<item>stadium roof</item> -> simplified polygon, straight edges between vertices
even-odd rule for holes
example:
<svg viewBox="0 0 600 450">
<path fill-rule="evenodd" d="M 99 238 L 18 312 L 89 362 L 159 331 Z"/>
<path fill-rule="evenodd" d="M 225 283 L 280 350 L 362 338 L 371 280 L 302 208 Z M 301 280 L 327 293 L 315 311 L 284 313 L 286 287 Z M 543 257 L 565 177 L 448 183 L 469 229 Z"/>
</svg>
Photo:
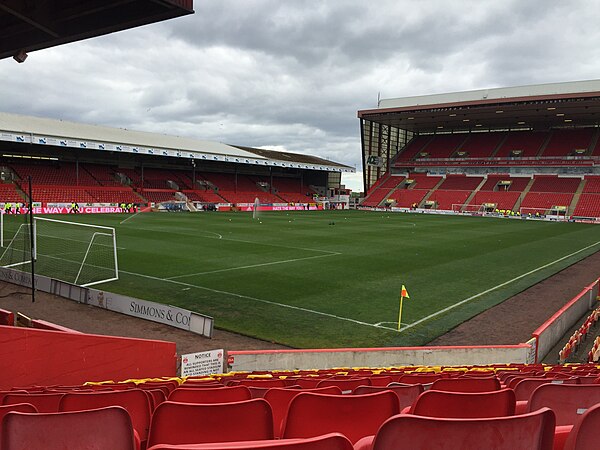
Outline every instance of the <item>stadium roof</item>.
<svg viewBox="0 0 600 450">
<path fill-rule="evenodd" d="M 359 118 L 419 133 L 426 133 L 475 130 L 480 129 L 515 129 L 522 128 L 547 129 L 555 127 L 591 126 L 600 124 L 600 80 L 583 81 L 500 88 L 380 100 L 378 108 L 358 111 Z"/>
<path fill-rule="evenodd" d="M 15 0 L 1 0 L 0 5 L 0 59 L 14 56 L 22 52 L 28 52 L 111 33 L 172 18 L 193 13 L 193 0 L 37 0 L 33 1 Z"/>
<path fill-rule="evenodd" d="M 304 155 L 228 145 L 219 142 L 200 140 L 177 136 L 78 123 L 67 121 L 4 113 L 0 113 L 0 141 L 12 142 L 16 144 L 28 144 L 129 153 L 151 156 L 165 156 L 178 158 L 291 168 L 308 169 L 335 172 L 355 172 L 354 168 L 315 157 Z"/>
</svg>

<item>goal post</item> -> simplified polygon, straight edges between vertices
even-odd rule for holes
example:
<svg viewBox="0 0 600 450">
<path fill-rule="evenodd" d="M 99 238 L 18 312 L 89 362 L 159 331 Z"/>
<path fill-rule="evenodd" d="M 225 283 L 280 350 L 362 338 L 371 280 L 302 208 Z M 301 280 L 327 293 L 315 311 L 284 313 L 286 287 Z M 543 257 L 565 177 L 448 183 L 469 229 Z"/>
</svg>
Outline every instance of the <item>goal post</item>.
<svg viewBox="0 0 600 450">
<path fill-rule="evenodd" d="M 9 240 L 10 230 L 5 229 L 6 222 L 1 223 L 6 245 L 0 258 L 0 265 L 4 267 L 23 266 L 18 270 L 30 271 L 26 265 L 31 259 L 29 255 L 32 254 L 36 265 L 36 273 L 70 283 L 85 287 L 116 280 L 119 278 L 115 228 L 74 222 L 43 217 L 33 217 L 33 251 L 27 245 L 25 235 L 29 238 L 29 225 L 22 223 Z"/>
<path fill-rule="evenodd" d="M 465 204 L 462 203 L 458 204 L 452 204 L 452 211 L 456 213 L 482 213 L 486 211 L 484 204 Z"/>
</svg>

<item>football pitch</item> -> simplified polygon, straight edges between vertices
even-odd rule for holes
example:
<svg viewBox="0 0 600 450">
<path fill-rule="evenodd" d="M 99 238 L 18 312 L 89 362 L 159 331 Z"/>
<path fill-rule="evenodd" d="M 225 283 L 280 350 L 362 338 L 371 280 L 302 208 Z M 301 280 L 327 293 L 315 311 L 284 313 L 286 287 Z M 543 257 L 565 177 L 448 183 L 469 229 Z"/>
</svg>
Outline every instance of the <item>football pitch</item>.
<svg viewBox="0 0 600 450">
<path fill-rule="evenodd" d="M 512 220 L 471 217 L 383 213 L 360 211 L 334 211 L 330 212 L 293 212 L 263 213 L 255 220 L 250 213 L 160 213 L 129 215 L 99 215 L 63 216 L 59 219 L 112 227 L 116 228 L 120 280 L 99 285 L 95 288 L 177 306 L 213 316 L 218 328 L 300 348 L 323 347 L 363 347 L 423 345 L 466 320 L 600 249 L 600 225 Z M 400 287 L 405 284 L 411 298 L 404 301 L 401 331 L 397 330 Z M 74 256 L 64 252 L 53 257 L 68 260 Z"/>
</svg>

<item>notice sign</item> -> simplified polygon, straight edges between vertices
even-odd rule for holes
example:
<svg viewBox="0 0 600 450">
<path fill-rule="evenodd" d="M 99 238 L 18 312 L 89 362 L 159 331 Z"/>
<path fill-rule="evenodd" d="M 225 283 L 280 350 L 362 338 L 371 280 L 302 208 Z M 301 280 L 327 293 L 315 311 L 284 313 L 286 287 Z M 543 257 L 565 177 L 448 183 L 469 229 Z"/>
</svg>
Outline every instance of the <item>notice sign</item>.
<svg viewBox="0 0 600 450">
<path fill-rule="evenodd" d="M 223 373 L 224 353 L 223 348 L 218 350 L 206 351 L 182 355 L 181 372 L 181 377 L 192 376 L 207 376 L 213 374 L 218 374 Z"/>
</svg>

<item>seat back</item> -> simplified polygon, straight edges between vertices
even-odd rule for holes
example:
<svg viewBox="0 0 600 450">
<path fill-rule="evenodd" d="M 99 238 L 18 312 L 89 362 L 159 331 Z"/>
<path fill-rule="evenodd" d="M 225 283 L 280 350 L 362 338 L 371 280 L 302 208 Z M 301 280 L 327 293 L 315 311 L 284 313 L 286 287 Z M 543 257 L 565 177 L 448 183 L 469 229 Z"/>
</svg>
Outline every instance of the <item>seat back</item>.
<svg viewBox="0 0 600 450">
<path fill-rule="evenodd" d="M 2 422 L 2 418 L 8 413 L 13 412 L 38 413 L 37 409 L 33 405 L 25 403 L 21 403 L 17 404 L 4 405 L 0 406 L 0 423 Z"/>
<path fill-rule="evenodd" d="M 151 412 L 150 401 L 146 392 L 139 389 L 130 389 L 121 391 L 104 391 L 88 393 L 69 393 L 65 394 L 60 401 L 59 410 L 64 412 L 71 411 L 78 411 L 115 406 L 119 406 L 125 409 L 130 415 L 134 428 L 137 432 L 142 443 L 147 439 L 150 422 Z"/>
<path fill-rule="evenodd" d="M 276 387 L 285 387 L 288 383 L 283 379 L 274 378 L 272 379 L 242 379 L 235 382 L 234 385 L 250 386 L 259 387 L 269 387 L 267 388 Z"/>
<path fill-rule="evenodd" d="M 537 378 L 524 378 L 518 380 L 512 387 L 515 393 L 517 401 L 528 401 L 531 395 L 536 388 L 544 384 L 579 384 L 577 379 L 559 379 Z"/>
<path fill-rule="evenodd" d="M 65 394 L 63 393 L 32 393 L 28 394 L 18 393 L 16 394 L 8 394 L 4 396 L 3 403 L 5 405 L 23 403 L 27 403 L 36 407 L 37 411 L 41 413 L 52 412 L 57 412 L 59 407 L 59 403 L 61 399 Z"/>
<path fill-rule="evenodd" d="M 317 387 L 325 387 L 334 386 L 339 387 L 342 391 L 342 393 L 350 393 L 359 386 L 364 385 L 371 385 L 371 379 L 364 377 L 357 377 L 355 378 L 347 378 L 343 379 L 337 378 L 330 378 L 322 380 L 317 384 Z"/>
<path fill-rule="evenodd" d="M 431 417 L 460 418 L 500 417 L 514 414 L 516 402 L 514 392 L 509 388 L 497 391 L 483 392 L 458 392 L 436 391 L 431 390 L 423 392 L 416 400 L 410 411 L 412 414 Z"/>
<path fill-rule="evenodd" d="M 273 421 L 271 409 L 267 401 L 263 399 L 253 399 L 239 402 L 207 404 L 177 403 L 169 401 L 161 403 L 153 413 L 148 440 L 148 447 L 157 444 L 183 444 L 273 439 Z"/>
<path fill-rule="evenodd" d="M 276 450 L 353 450 L 352 443 L 344 436 L 338 433 L 332 433 L 312 438 L 298 439 L 263 440 L 253 441 L 228 442 L 201 444 L 178 445 L 158 444 L 147 450 L 247 450 L 259 450 L 263 449 Z"/>
<path fill-rule="evenodd" d="M 280 437 L 282 425 L 288 411 L 289 405 L 293 398 L 303 392 L 312 392 L 324 394 L 334 394 L 341 395 L 341 391 L 339 387 L 335 386 L 330 386 L 328 387 L 299 390 L 294 390 L 283 388 L 270 388 L 265 394 L 264 398 L 270 405 L 272 410 L 274 433 L 275 437 Z"/>
<path fill-rule="evenodd" d="M 283 427 L 282 438 L 301 438 L 312 437 L 338 431 L 348 437 L 353 444 L 363 437 L 375 434 L 377 430 L 386 419 L 400 412 L 396 395 L 390 391 L 376 393 L 363 395 L 331 395 L 315 393 L 301 393 L 292 399 Z"/>
<path fill-rule="evenodd" d="M 251 392 L 248 387 L 240 385 L 238 386 L 210 388 L 201 389 L 195 388 L 178 388 L 171 392 L 168 398 L 169 401 L 187 403 L 218 403 L 237 402 L 251 399 Z"/>
<path fill-rule="evenodd" d="M 3 418 L 0 447 L 4 450 L 18 450 L 33 449 L 56 450 L 72 449 L 85 450 L 105 449 L 118 450 L 135 450 L 133 427 L 129 414 L 122 407 L 109 407 L 100 409 L 76 412 L 44 413 L 33 414 L 29 413 L 10 412 Z"/>
<path fill-rule="evenodd" d="M 566 440 L 563 450 L 593 450 L 597 449 L 599 445 L 598 440 L 598 430 L 600 430 L 600 404 L 599 404 L 586 410 L 580 420 L 575 424 Z"/>
<path fill-rule="evenodd" d="M 373 450 L 427 450 L 431 449 L 442 450 L 478 450 L 483 449 L 506 450 L 551 450 L 553 445 L 555 421 L 552 411 L 546 407 L 538 411 L 524 415 L 489 418 L 470 418 L 466 419 L 425 417 L 401 414 L 394 417 L 385 422 L 376 434 L 373 444 Z"/>
<path fill-rule="evenodd" d="M 400 411 L 401 409 L 411 406 L 416 399 L 424 390 L 423 386 L 419 384 L 411 385 L 392 384 L 392 385 L 386 387 L 378 386 L 360 386 L 353 390 L 353 395 L 361 395 L 389 390 L 395 393 L 398 398 Z"/>
<path fill-rule="evenodd" d="M 581 417 L 582 411 L 600 403 L 600 385 L 544 384 L 535 389 L 530 398 L 527 407 L 529 411 L 534 411 L 543 407 L 549 407 L 555 412 L 557 425 L 574 425 Z"/>
<path fill-rule="evenodd" d="M 443 391 L 456 392 L 486 392 L 499 390 L 501 388 L 499 380 L 495 377 L 486 377 L 474 378 L 463 377 L 459 378 L 445 378 L 439 379 L 433 382 L 431 389 Z"/>
</svg>

